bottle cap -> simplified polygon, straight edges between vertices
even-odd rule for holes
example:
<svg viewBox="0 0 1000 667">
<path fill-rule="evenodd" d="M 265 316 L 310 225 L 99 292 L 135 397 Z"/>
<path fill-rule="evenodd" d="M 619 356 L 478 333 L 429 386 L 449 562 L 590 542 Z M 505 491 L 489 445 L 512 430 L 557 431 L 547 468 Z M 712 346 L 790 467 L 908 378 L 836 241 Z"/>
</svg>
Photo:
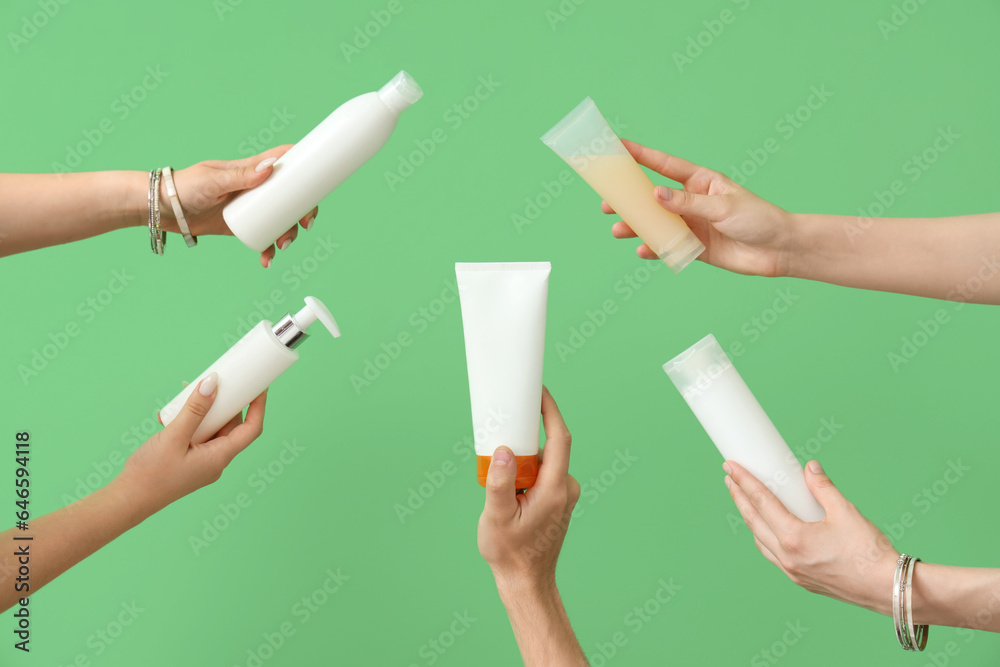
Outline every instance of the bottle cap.
<svg viewBox="0 0 1000 667">
<path fill-rule="evenodd" d="M 334 318 L 326 306 L 318 299 L 308 295 L 305 299 L 305 306 L 294 315 L 288 314 L 275 325 L 272 330 L 275 336 L 287 347 L 294 349 L 309 335 L 305 332 L 309 326 L 319 320 L 330 332 L 336 338 L 340 336 L 340 330 Z"/>
<path fill-rule="evenodd" d="M 379 98 L 390 110 L 397 114 L 401 113 L 423 96 L 423 91 L 414 79 L 405 71 L 401 71 L 378 91 Z"/>
</svg>

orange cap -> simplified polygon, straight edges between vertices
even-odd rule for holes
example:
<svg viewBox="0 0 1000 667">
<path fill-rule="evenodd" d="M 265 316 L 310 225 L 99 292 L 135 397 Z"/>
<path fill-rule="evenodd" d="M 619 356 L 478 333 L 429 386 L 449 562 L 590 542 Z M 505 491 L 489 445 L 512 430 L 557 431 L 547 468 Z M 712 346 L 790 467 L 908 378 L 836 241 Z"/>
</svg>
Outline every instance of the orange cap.
<svg viewBox="0 0 1000 667">
<path fill-rule="evenodd" d="M 515 456 L 517 469 L 515 486 L 518 490 L 532 487 L 535 483 L 538 471 L 538 454 L 534 454 L 523 456 Z M 491 456 L 477 456 L 477 473 L 479 484 L 484 487 L 486 486 L 487 474 L 492 458 Z"/>
</svg>

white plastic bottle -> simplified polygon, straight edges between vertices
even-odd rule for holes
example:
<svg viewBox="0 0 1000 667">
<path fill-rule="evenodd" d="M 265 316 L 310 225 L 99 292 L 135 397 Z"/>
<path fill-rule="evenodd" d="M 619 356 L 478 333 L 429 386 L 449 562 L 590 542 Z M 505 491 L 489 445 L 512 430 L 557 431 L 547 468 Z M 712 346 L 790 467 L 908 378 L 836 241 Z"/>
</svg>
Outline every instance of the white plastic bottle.
<svg viewBox="0 0 1000 667">
<path fill-rule="evenodd" d="M 305 307 L 294 315 L 288 314 L 275 325 L 266 320 L 261 321 L 165 406 L 160 410 L 160 420 L 165 426 L 170 424 L 180 411 L 191 393 L 205 376 L 214 371 L 218 373 L 217 395 L 211 408 L 191 440 L 196 444 L 207 441 L 293 364 L 298 360 L 299 354 L 295 348 L 308 337 L 305 330 L 318 319 L 335 338 L 340 336 L 340 331 L 331 313 L 321 301 L 311 296 L 305 298 Z"/>
<path fill-rule="evenodd" d="M 422 97 L 423 91 L 408 73 L 401 71 L 377 92 L 370 92 L 351 99 L 339 107 L 276 162 L 271 175 L 263 184 L 236 197 L 223 209 L 223 217 L 235 236 L 254 251 L 263 252 L 370 158 L 385 144 L 396 125 L 399 114 Z"/>
<path fill-rule="evenodd" d="M 662 366 L 725 459 L 737 462 L 768 487 L 789 511 L 804 521 L 821 521 L 826 513 L 810 492 L 806 484 L 802 467 L 755 397 L 713 336 L 709 335 Z"/>
</svg>

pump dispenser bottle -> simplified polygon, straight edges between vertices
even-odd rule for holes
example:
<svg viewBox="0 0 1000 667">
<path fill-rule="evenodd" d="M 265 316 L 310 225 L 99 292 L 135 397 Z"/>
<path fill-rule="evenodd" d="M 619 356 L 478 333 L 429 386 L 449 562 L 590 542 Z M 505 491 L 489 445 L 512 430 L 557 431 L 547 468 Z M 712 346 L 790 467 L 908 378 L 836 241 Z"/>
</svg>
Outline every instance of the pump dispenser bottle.
<svg viewBox="0 0 1000 667">
<path fill-rule="evenodd" d="M 237 196 L 223 210 L 223 217 L 234 235 L 254 251 L 263 252 L 376 153 L 385 144 L 396 125 L 399 115 L 424 95 L 421 88 L 407 72 L 402 71 L 378 91 L 366 93 L 345 102 L 274 163 L 272 174 L 264 183 Z"/>
<path fill-rule="evenodd" d="M 216 398 L 210 410 L 195 433 L 192 442 L 198 444 L 207 441 L 293 364 L 299 359 L 297 348 L 308 336 L 306 329 L 318 319 L 335 338 L 340 336 L 340 331 L 331 313 L 321 301 L 311 296 L 305 298 L 305 306 L 295 315 L 288 314 L 275 325 L 266 320 L 260 322 L 164 407 L 160 410 L 160 420 L 165 426 L 170 424 L 180 411 L 191 393 L 205 376 L 214 371 L 218 373 L 218 385 Z"/>
</svg>

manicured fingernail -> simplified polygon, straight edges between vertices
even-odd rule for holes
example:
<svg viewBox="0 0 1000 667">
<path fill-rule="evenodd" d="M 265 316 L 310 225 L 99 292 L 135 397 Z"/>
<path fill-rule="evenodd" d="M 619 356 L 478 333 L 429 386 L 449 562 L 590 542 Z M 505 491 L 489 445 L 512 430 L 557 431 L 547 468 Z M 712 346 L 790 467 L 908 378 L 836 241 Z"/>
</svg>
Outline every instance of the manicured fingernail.
<svg viewBox="0 0 1000 667">
<path fill-rule="evenodd" d="M 291 239 L 286 239 L 280 244 L 279 249 L 283 251 L 287 249 L 291 242 Z"/>
<path fill-rule="evenodd" d="M 264 267 L 266 268 L 270 268 L 271 266 L 272 260 L 270 257 L 266 257 L 264 261 Z"/>
<path fill-rule="evenodd" d="M 732 474 L 732 470 L 730 465 L 726 461 L 722 466 L 727 475 Z"/>
<path fill-rule="evenodd" d="M 218 376 L 217 372 L 213 371 L 200 382 L 198 390 L 201 395 L 207 397 L 212 395 L 215 391 L 218 384 Z"/>
<path fill-rule="evenodd" d="M 262 161 L 256 166 L 255 171 L 259 173 L 267 169 L 277 161 L 277 157 L 271 157 Z"/>
<path fill-rule="evenodd" d="M 809 463 L 810 470 L 814 473 L 819 474 L 823 472 L 823 470 L 819 462 L 815 460 Z"/>
<path fill-rule="evenodd" d="M 727 488 L 731 488 L 732 481 L 731 477 L 728 475 L 724 478 L 724 482 Z"/>
<path fill-rule="evenodd" d="M 673 195 L 673 190 L 664 186 L 657 186 L 654 193 L 656 197 L 665 201 L 669 201 Z"/>
<path fill-rule="evenodd" d="M 511 455 L 507 450 L 499 449 L 494 452 L 492 460 L 494 464 L 503 466 L 509 464 L 512 459 Z"/>
<path fill-rule="evenodd" d="M 315 218 L 315 216 L 310 216 L 302 225 L 305 230 L 310 230 L 313 225 Z"/>
</svg>

